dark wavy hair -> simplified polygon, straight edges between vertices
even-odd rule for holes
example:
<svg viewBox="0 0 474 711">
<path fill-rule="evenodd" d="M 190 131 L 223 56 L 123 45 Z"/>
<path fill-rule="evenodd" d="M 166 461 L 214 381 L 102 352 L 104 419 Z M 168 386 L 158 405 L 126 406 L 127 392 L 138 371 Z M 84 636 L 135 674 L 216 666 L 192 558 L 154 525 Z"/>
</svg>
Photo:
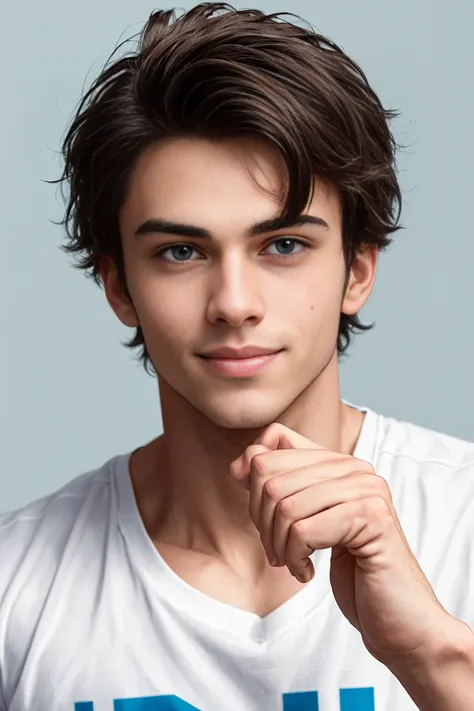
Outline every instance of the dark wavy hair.
<svg viewBox="0 0 474 711">
<path fill-rule="evenodd" d="M 332 41 L 318 33 L 309 25 L 303 26 L 282 19 L 282 15 L 302 19 L 290 13 L 265 14 L 253 9 L 238 10 L 225 3 L 203 2 L 177 18 L 175 10 L 153 12 L 135 42 L 134 50 L 117 59 L 117 48 L 81 100 L 62 144 L 63 171 L 57 183 L 68 187 L 64 220 L 68 242 L 61 247 L 76 257 L 76 267 L 85 270 L 100 285 L 99 264 L 102 256 L 109 255 L 116 265 L 124 291 L 128 297 L 118 219 L 131 171 L 141 152 L 152 143 L 168 137 L 193 136 L 220 140 L 249 134 L 264 140 L 280 152 L 287 170 L 288 187 L 281 217 L 295 222 L 312 195 L 317 177 L 331 182 L 341 194 L 343 214 L 343 246 L 348 276 L 355 253 L 370 244 L 382 250 L 391 243 L 390 235 L 400 228 L 401 193 L 396 174 L 396 152 L 398 147 L 388 124 L 398 113 L 384 108 L 359 66 Z M 341 314 L 337 343 L 339 356 L 347 350 L 354 330 L 368 330 L 374 326 L 362 324 L 358 317 Z M 154 373 L 140 326 L 126 346 L 140 349 L 139 357 L 148 372 Z"/>
</svg>

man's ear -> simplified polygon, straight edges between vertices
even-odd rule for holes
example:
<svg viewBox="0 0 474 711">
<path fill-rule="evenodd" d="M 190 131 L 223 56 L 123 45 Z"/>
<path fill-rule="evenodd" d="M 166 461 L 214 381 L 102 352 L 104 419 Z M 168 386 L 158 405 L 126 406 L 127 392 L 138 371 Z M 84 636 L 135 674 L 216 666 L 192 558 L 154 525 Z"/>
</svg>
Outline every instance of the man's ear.
<svg viewBox="0 0 474 711">
<path fill-rule="evenodd" d="M 373 245 L 367 245 L 357 252 L 354 258 L 350 271 L 347 285 L 341 309 L 342 313 L 346 315 L 354 315 L 358 313 L 367 301 L 374 286 L 377 268 L 379 251 L 378 247 Z"/>
<path fill-rule="evenodd" d="M 100 261 L 99 272 L 106 296 L 109 304 L 116 315 L 123 324 L 129 327 L 135 327 L 139 326 L 139 321 L 133 304 L 130 298 L 125 292 L 123 288 L 119 277 L 119 273 L 112 258 L 108 256 L 103 256 Z"/>
</svg>

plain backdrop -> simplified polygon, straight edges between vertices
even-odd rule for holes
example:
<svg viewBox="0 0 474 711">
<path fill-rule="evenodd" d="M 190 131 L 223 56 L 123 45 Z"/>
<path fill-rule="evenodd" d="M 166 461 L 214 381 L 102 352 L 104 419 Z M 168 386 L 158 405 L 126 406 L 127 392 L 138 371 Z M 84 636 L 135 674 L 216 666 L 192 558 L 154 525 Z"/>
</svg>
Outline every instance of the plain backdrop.
<svg viewBox="0 0 474 711">
<path fill-rule="evenodd" d="M 63 485 L 71 478 L 158 435 L 162 427 L 156 384 L 120 343 L 132 334 L 118 322 L 97 285 L 71 266 L 70 260 L 59 248 L 64 235 L 52 222 L 62 217 L 62 204 L 56 187 L 43 182 L 60 174 L 58 151 L 62 134 L 84 89 L 97 74 L 118 41 L 139 31 L 153 9 L 169 9 L 173 3 L 154 5 L 144 0 L 49 0 L 2 1 L 0 11 L 2 38 L 0 45 L 1 87 L 0 134 L 1 265 L 0 434 L 0 511 L 16 508 Z M 472 314 L 474 246 L 472 207 L 474 198 L 473 139 L 474 3 L 470 0 L 396 0 L 345 0 L 266 2 L 257 0 L 249 5 L 267 12 L 295 12 L 340 44 L 361 65 L 386 106 L 403 112 L 394 125 L 396 138 L 408 147 L 399 155 L 400 177 L 404 193 L 403 232 L 398 233 L 394 246 L 382 256 L 376 288 L 361 317 L 378 323 L 372 332 L 359 335 L 341 367 L 343 398 L 383 413 L 467 439 L 474 439 L 474 343 Z M 188 9 L 195 3 L 185 3 L 178 8 Z"/>
</svg>

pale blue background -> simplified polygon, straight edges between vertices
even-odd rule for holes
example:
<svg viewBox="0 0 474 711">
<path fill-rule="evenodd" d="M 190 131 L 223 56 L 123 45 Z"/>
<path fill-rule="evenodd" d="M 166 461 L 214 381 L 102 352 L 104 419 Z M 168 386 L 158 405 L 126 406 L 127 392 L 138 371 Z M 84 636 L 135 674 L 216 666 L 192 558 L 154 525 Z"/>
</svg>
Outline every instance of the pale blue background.
<svg viewBox="0 0 474 711">
<path fill-rule="evenodd" d="M 56 188 L 41 181 L 57 177 L 59 140 L 88 75 L 94 77 L 120 37 L 136 33 L 155 6 L 144 0 L 23 1 L 3 0 L 0 8 L 1 42 L 0 180 L 2 260 L 0 264 L 2 347 L 0 351 L 0 511 L 17 507 L 58 487 L 72 477 L 156 435 L 162 429 L 155 381 L 145 375 L 120 342 L 130 335 L 110 311 L 102 291 L 69 265 L 68 258 L 58 249 L 62 232 L 48 221 L 62 217 Z M 343 395 L 351 401 L 461 437 L 474 439 L 474 384 L 473 287 L 474 239 L 471 213 L 474 199 L 473 138 L 474 3 L 470 0 L 443 2 L 432 0 L 345 0 L 266 2 L 257 0 L 249 4 L 269 12 L 291 10 L 303 16 L 341 45 L 362 65 L 385 104 L 404 111 L 396 126 L 397 137 L 412 147 L 399 158 L 405 197 L 404 223 L 406 228 L 390 252 L 383 256 L 376 290 L 363 316 L 379 323 L 373 332 L 360 336 L 342 367 Z M 173 4 L 156 5 L 163 10 Z"/>
</svg>

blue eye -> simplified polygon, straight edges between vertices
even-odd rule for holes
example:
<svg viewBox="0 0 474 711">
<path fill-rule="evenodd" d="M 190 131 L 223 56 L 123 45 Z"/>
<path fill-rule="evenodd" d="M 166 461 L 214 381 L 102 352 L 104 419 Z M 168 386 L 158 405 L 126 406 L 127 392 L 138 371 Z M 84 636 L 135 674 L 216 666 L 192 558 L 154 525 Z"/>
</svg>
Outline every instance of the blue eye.
<svg viewBox="0 0 474 711">
<path fill-rule="evenodd" d="M 199 257 L 199 251 L 192 245 L 184 243 L 178 243 L 170 246 L 161 248 L 156 254 L 155 257 L 175 264 L 196 261 Z M 295 238 L 282 237 L 274 240 L 265 248 L 263 253 L 270 254 L 277 257 L 288 258 L 296 256 L 308 248 L 304 242 Z M 269 252 L 270 248 L 275 248 L 276 251 Z M 194 252 L 198 257 L 191 258 Z"/>
<path fill-rule="evenodd" d="M 196 251 L 195 248 L 190 245 L 186 244 L 177 244 L 166 248 L 160 251 L 157 256 L 158 256 L 172 262 L 180 262 L 195 261 L 188 258 L 191 253 Z M 174 258 L 170 258 L 163 256 L 167 253 L 171 253 Z"/>
<path fill-rule="evenodd" d="M 271 247 L 276 247 L 277 245 L 281 247 L 282 251 L 278 250 L 275 254 L 275 252 L 271 253 L 284 257 L 290 257 L 295 255 L 301 253 L 306 247 L 305 243 L 300 240 L 294 238 L 290 238 L 284 237 L 285 238 L 280 238 L 272 242 L 267 249 Z M 297 251 L 296 252 L 293 248 L 296 246 L 302 248 Z"/>
</svg>

